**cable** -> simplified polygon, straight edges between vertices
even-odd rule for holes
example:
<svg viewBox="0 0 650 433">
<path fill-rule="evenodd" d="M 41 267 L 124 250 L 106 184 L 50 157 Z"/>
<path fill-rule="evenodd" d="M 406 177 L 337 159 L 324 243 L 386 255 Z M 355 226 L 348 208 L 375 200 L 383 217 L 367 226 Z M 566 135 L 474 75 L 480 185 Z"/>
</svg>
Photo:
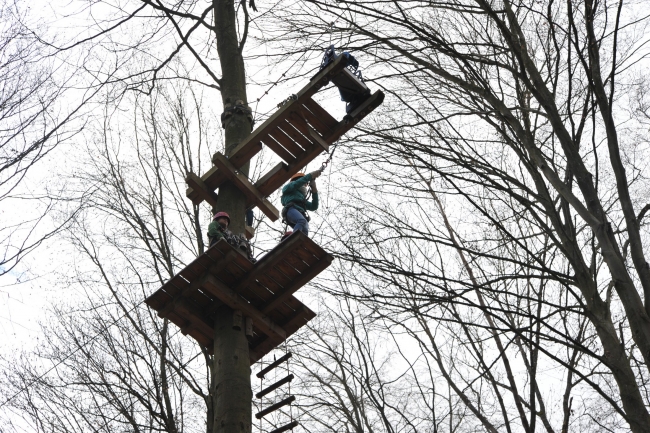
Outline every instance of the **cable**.
<svg viewBox="0 0 650 433">
<path fill-rule="evenodd" d="M 309 51 L 318 43 L 321 38 L 322 38 L 323 34 L 321 34 L 311 46 L 303 52 L 297 60 L 281 75 L 279 79 L 274 82 L 261 96 L 256 99 L 256 104 L 253 116 L 255 120 L 257 117 L 257 110 L 260 100 L 269 93 L 271 89 L 275 87 L 286 75 L 305 55 Z M 273 109 L 268 112 L 265 115 L 269 113 L 275 109 Z M 330 33 L 330 39 L 331 37 L 331 31 Z"/>
</svg>

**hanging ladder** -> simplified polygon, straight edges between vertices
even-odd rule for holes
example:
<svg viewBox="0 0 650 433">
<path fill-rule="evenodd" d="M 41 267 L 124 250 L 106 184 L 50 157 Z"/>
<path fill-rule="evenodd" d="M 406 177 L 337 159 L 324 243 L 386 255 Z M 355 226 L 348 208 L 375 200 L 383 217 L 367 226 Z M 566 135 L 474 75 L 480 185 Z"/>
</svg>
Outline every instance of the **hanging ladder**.
<svg viewBox="0 0 650 433">
<path fill-rule="evenodd" d="M 290 177 L 322 153 L 329 151 L 330 146 L 383 102 L 384 94 L 379 90 L 372 95 L 364 82 L 353 75 L 347 67 L 347 57 L 339 56 L 319 72 L 294 97 L 290 98 L 271 116 L 234 149 L 229 157 L 217 152 L 212 159 L 214 166 L 208 172 L 201 176 L 191 173 L 187 176 L 186 181 L 189 187 L 185 195 L 196 205 L 205 200 L 215 208 L 217 204 L 217 195 L 214 191 L 226 181 L 232 181 L 247 197 L 247 207 L 256 206 L 274 222 L 280 218 L 279 211 L 266 198 L 290 179 Z M 339 122 L 321 106 L 311 98 L 331 81 L 345 91 L 367 94 L 366 98 Z M 245 164 L 261 151 L 264 144 L 284 160 L 253 184 L 238 170 Z"/>
</svg>

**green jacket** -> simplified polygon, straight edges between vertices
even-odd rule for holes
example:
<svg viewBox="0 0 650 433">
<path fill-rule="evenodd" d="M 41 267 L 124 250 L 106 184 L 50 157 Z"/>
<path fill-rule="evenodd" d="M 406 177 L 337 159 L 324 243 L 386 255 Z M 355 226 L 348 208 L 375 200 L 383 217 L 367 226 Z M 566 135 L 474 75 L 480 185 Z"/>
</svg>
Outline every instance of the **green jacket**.
<svg viewBox="0 0 650 433">
<path fill-rule="evenodd" d="M 294 203 L 295 208 L 300 211 L 314 211 L 318 209 L 319 203 L 318 193 L 313 191 L 312 201 L 307 201 L 306 198 L 300 190 L 301 187 L 309 183 L 312 179 L 311 173 L 306 175 L 295 180 L 284 186 L 282 190 L 281 203 L 284 208 L 291 203 Z"/>
<path fill-rule="evenodd" d="M 222 238 L 226 238 L 226 236 L 231 234 L 228 229 L 222 229 L 218 222 L 215 220 L 209 224 L 208 229 L 208 236 L 211 245 Z M 213 238 L 216 238 L 213 243 Z"/>
</svg>

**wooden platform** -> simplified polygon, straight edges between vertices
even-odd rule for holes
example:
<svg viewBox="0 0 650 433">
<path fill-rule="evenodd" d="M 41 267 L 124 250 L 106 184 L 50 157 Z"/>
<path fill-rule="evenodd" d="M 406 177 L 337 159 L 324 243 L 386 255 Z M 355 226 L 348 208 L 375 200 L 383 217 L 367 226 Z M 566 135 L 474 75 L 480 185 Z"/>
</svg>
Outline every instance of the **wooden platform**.
<svg viewBox="0 0 650 433">
<path fill-rule="evenodd" d="M 192 336 L 197 342 L 212 352 L 215 312 L 225 304 L 253 319 L 254 336 L 250 341 L 251 365 L 265 355 L 317 315 L 292 295 L 331 264 L 333 257 L 302 233 L 297 231 L 254 264 L 224 240 L 219 241 L 145 300 L 146 304 L 156 311 L 159 317 L 167 318 L 179 327 L 183 334 Z"/>
<path fill-rule="evenodd" d="M 279 219 L 279 213 L 265 198 L 284 184 L 297 172 L 322 153 L 328 151 L 330 146 L 383 102 L 384 94 L 380 90 L 373 94 L 356 109 L 338 121 L 316 102 L 312 98 L 319 90 L 333 80 L 345 82 L 348 87 L 354 84 L 349 71 L 345 68 L 344 57 L 340 56 L 311 79 L 309 83 L 297 93 L 296 97 L 285 103 L 276 112 L 239 144 L 228 158 L 218 152 L 213 158 L 214 167 L 202 176 L 191 173 L 187 176 L 186 181 L 189 187 L 186 193 L 193 203 L 198 204 L 205 200 L 215 208 L 217 196 L 214 191 L 222 184 L 227 181 L 235 182 L 248 198 L 248 206 L 257 206 L 273 221 Z M 253 184 L 237 171 L 262 149 L 264 144 L 284 160 Z"/>
</svg>

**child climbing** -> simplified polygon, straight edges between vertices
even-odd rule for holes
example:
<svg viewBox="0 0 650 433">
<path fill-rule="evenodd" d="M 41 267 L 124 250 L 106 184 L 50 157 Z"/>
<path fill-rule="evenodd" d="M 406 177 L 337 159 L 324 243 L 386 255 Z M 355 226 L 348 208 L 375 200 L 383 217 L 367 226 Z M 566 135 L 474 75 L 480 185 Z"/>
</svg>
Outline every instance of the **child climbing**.
<svg viewBox="0 0 650 433">
<path fill-rule="evenodd" d="M 209 224 L 208 229 L 209 246 L 211 247 L 219 241 L 219 240 L 224 239 L 230 244 L 236 248 L 238 248 L 246 254 L 249 260 L 255 264 L 256 260 L 253 256 L 252 249 L 250 243 L 245 239 L 243 235 L 238 236 L 232 233 L 228 228 L 231 220 L 227 212 L 218 212 L 213 216 L 213 221 Z"/>
<path fill-rule="evenodd" d="M 321 175 L 322 170 L 318 170 L 307 174 L 297 173 L 292 176 L 289 183 L 283 187 L 282 191 L 281 202 L 283 206 L 282 213 L 283 220 L 296 231 L 302 231 L 305 235 L 309 235 L 309 217 L 306 211 L 314 211 L 318 209 L 319 203 L 318 193 L 315 179 Z M 308 202 L 308 184 L 311 190 L 312 200 Z"/>
</svg>

